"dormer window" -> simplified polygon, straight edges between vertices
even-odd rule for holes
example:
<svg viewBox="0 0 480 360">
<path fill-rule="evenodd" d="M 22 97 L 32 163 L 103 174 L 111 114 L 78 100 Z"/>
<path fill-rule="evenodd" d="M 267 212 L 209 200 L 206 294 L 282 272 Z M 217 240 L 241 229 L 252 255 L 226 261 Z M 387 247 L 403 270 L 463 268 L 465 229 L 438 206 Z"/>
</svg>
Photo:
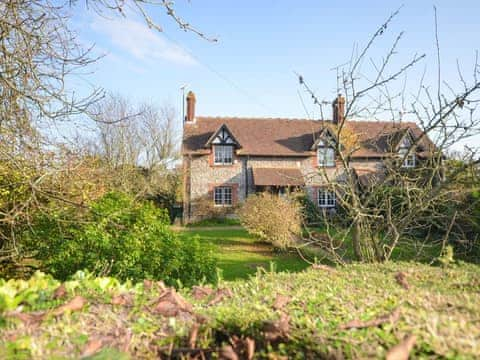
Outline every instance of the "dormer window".
<svg viewBox="0 0 480 360">
<path fill-rule="evenodd" d="M 317 152 L 317 157 L 318 165 L 324 167 L 331 167 L 335 166 L 335 153 L 334 148 L 328 146 L 324 146 L 323 141 L 322 144 L 318 147 Z"/>
<path fill-rule="evenodd" d="M 217 165 L 229 165 L 233 164 L 233 146 L 229 145 L 214 145 L 214 164 Z"/>
<path fill-rule="evenodd" d="M 402 167 L 405 168 L 414 168 L 416 165 L 416 157 L 415 152 L 411 145 L 413 145 L 412 144 L 408 136 L 404 136 L 404 137 L 399 145 L 399 148 L 398 153 L 400 158 L 403 159 Z"/>
<path fill-rule="evenodd" d="M 218 166 L 225 165 L 232 165 L 234 156 L 234 148 L 239 148 L 241 147 L 238 142 L 225 124 L 222 124 L 212 135 L 206 143 L 206 147 L 211 147 L 213 160 L 211 164 Z"/>
<path fill-rule="evenodd" d="M 399 155 L 401 159 L 403 159 L 402 167 L 405 168 L 414 168 L 416 164 L 416 156 L 414 152 L 409 152 L 408 149 L 403 148 L 399 150 Z"/>
</svg>

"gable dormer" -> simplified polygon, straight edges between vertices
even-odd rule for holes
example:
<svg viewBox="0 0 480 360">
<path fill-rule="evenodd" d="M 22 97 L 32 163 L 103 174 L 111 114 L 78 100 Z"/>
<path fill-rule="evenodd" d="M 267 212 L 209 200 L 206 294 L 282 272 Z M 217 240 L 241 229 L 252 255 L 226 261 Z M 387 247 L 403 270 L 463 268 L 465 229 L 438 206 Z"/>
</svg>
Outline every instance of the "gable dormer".
<svg viewBox="0 0 480 360">
<path fill-rule="evenodd" d="M 335 150 L 337 143 L 336 137 L 330 129 L 326 126 L 320 133 L 318 137 L 312 146 L 311 150 L 316 151 L 316 166 L 323 167 L 335 167 Z"/>
<path fill-rule="evenodd" d="M 213 165 L 232 165 L 234 158 L 234 149 L 240 147 L 240 145 L 231 132 L 228 128 L 226 124 L 222 124 L 213 134 L 209 139 L 205 145 L 205 147 L 208 147 L 212 149 L 213 161 Z"/>
<path fill-rule="evenodd" d="M 416 166 L 417 159 L 416 158 L 416 148 L 414 145 L 414 139 L 413 135 L 409 129 L 406 130 L 396 146 L 396 150 L 400 159 L 402 160 L 402 168 L 412 168 Z"/>
<path fill-rule="evenodd" d="M 238 148 L 241 146 L 240 145 L 233 135 L 231 131 L 228 128 L 226 124 L 222 124 L 213 134 L 209 139 L 205 145 L 205 147 L 210 147 L 213 145 L 228 145 L 233 146 Z"/>
</svg>

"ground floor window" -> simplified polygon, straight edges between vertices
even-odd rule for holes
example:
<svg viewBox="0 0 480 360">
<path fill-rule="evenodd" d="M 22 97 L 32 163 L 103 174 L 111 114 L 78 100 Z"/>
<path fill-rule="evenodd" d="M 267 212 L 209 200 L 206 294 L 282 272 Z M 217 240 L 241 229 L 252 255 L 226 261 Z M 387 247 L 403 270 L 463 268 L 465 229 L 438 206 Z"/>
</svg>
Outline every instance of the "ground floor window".
<svg viewBox="0 0 480 360">
<path fill-rule="evenodd" d="M 318 206 L 322 208 L 331 208 L 336 206 L 336 195 L 334 191 L 331 191 L 327 189 L 318 189 Z"/>
<path fill-rule="evenodd" d="M 214 192 L 214 204 L 220 206 L 228 206 L 232 205 L 232 187 L 228 186 L 218 186 L 220 187 L 215 187 Z"/>
</svg>

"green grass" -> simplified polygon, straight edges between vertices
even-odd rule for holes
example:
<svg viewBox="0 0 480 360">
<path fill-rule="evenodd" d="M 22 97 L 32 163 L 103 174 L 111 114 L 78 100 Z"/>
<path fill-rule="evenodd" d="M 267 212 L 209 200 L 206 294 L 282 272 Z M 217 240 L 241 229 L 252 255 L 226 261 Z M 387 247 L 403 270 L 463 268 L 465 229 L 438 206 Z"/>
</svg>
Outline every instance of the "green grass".
<svg viewBox="0 0 480 360">
<path fill-rule="evenodd" d="M 201 227 L 222 226 L 235 226 L 240 225 L 240 221 L 238 219 L 230 218 L 213 218 L 209 219 L 205 219 L 194 223 L 190 223 L 186 225 L 186 226 L 190 228 Z"/>
<path fill-rule="evenodd" d="M 435 267 L 413 263 L 355 264 L 333 269 L 310 269 L 297 273 L 258 273 L 246 281 L 222 282 L 219 287 L 229 290 L 230 294 L 209 305 L 215 294 L 196 300 L 191 289 L 183 289 L 179 292 L 193 308 L 167 317 L 154 310 L 166 299 L 161 285 L 121 284 L 114 279 L 79 276 L 65 284 L 66 296 L 55 300 L 52 295 L 60 283 L 48 276 L 37 274 L 28 281 L 16 280 L 0 281 L 0 358 L 14 359 L 43 358 L 79 358 L 89 350 L 97 353 L 95 359 L 158 358 L 171 352 L 203 349 L 207 357 L 218 358 L 223 346 L 234 343 L 238 352 L 245 351 L 243 339 L 250 338 L 255 342 L 255 359 L 293 358 L 302 359 L 344 358 L 348 359 L 367 358 L 384 359 L 388 350 L 397 344 L 407 335 L 414 335 L 417 341 L 410 355 L 411 359 L 476 359 L 480 353 L 480 266 L 459 263 L 443 267 Z M 367 321 L 392 313 L 397 308 L 400 316 L 395 321 L 360 329 L 343 330 L 342 325 L 354 320 Z M 60 313 L 51 310 L 75 297 L 82 296 L 87 304 L 77 311 Z M 269 340 L 268 333 L 281 317 L 287 315 L 281 338 L 275 341 Z M 406 289 L 399 285 L 395 279 L 397 272 L 403 272 L 410 287 Z M 286 297 L 288 303 L 279 309 L 272 306 L 279 295 Z M 31 320 L 33 311 L 45 311 L 41 321 Z M 131 300 L 113 306 L 112 300 L 120 295 Z M 192 332 L 195 327 L 198 332 L 192 345 Z"/>
<path fill-rule="evenodd" d="M 271 245 L 257 241 L 243 229 L 235 227 L 233 228 L 222 228 L 220 227 L 216 229 L 208 228 L 207 229 L 195 228 L 186 229 L 182 232 L 182 236 L 190 237 L 199 236 L 201 240 L 213 243 L 217 249 L 216 253 L 218 257 L 218 265 L 222 272 L 222 275 L 225 280 L 245 279 L 257 272 L 257 268 L 262 268 L 268 270 L 273 266 L 278 271 L 291 271 L 289 272 L 301 271 L 309 265 L 299 257 L 296 252 L 282 253 L 276 253 Z"/>
</svg>

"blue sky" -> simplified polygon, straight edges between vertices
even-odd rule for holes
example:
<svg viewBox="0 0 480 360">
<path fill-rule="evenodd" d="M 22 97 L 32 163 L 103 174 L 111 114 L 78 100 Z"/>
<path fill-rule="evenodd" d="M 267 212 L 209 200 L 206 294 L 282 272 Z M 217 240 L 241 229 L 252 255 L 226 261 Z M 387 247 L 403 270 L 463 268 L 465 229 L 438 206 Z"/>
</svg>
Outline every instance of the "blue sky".
<svg viewBox="0 0 480 360">
<path fill-rule="evenodd" d="M 161 8 L 151 10 L 154 19 L 164 27 L 164 33 L 149 30 L 140 18 L 132 13 L 127 19 L 111 16 L 106 19 L 85 8 L 83 1 L 74 8 L 73 24 L 83 44 L 96 44 L 96 52 L 107 55 L 92 68 L 94 73 L 83 77 L 75 84 L 82 93 L 92 86 L 99 86 L 137 100 L 148 100 L 161 104 L 169 101 L 181 109 L 181 85 L 186 84 L 197 94 L 197 114 L 206 115 L 278 117 L 307 117 L 299 97 L 299 87 L 293 71 L 301 73 L 322 99 L 332 100 L 336 92 L 336 72 L 330 69 L 349 60 L 354 44 L 363 45 L 383 21 L 403 3 L 403 8 L 370 56 L 377 59 L 384 55 L 387 47 L 400 31 L 406 31 L 394 64 L 406 63 L 415 53 L 426 53 L 427 57 L 409 79 L 413 87 L 425 68 L 427 81 L 433 83 L 435 71 L 434 20 L 433 3 L 421 0 L 400 2 L 392 1 L 241 1 L 179 0 L 174 3 L 178 14 L 205 33 L 219 38 L 219 43 L 210 43 L 191 33 L 184 33 L 166 16 Z M 438 10 L 439 32 L 442 51 L 442 67 L 445 80 L 456 79 L 456 59 L 470 71 L 476 52 L 480 47 L 480 1 L 435 1 Z M 318 116 L 318 112 L 304 96 L 309 115 Z"/>
</svg>

